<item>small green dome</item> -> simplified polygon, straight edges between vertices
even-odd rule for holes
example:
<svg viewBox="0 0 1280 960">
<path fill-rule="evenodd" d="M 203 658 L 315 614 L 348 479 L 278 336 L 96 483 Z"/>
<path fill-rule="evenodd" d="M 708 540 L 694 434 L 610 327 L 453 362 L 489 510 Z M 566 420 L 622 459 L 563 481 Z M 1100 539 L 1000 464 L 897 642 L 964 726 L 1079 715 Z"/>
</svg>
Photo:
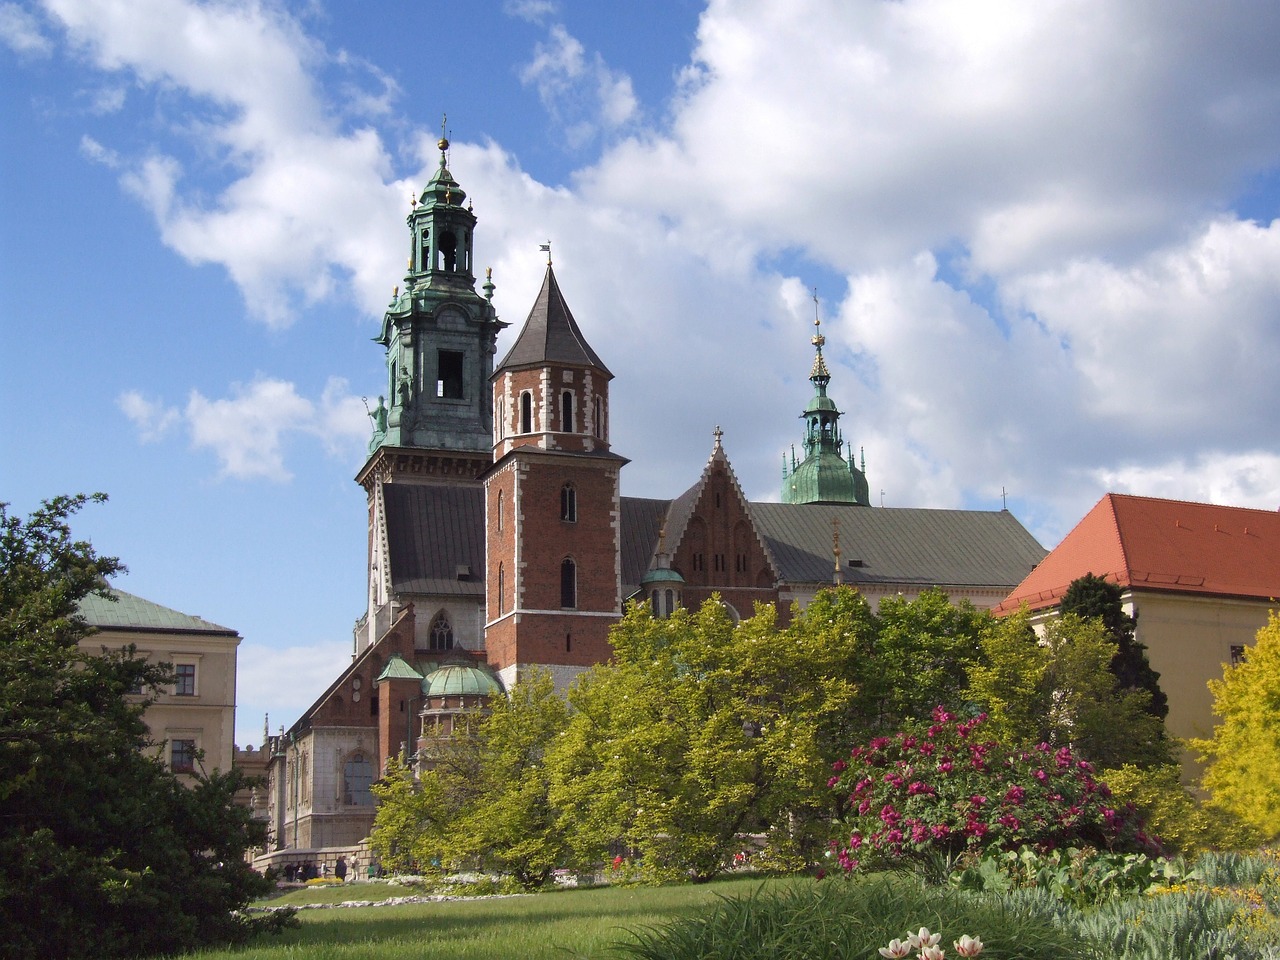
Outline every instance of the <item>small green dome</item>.
<svg viewBox="0 0 1280 960">
<path fill-rule="evenodd" d="M 686 582 L 680 573 L 668 567 L 649 569 L 641 583 L 642 586 L 661 583 L 675 583 L 682 584 Z"/>
<path fill-rule="evenodd" d="M 849 465 L 837 454 L 824 451 L 808 458 L 798 466 L 788 479 L 788 496 L 784 497 L 784 502 L 795 503 L 858 503 L 855 479 Z"/>
<path fill-rule="evenodd" d="M 502 694 L 502 689 L 496 677 L 483 667 L 465 664 L 449 663 L 441 666 L 427 675 L 422 682 L 423 693 L 428 697 L 439 696 L 488 696 Z"/>
</svg>

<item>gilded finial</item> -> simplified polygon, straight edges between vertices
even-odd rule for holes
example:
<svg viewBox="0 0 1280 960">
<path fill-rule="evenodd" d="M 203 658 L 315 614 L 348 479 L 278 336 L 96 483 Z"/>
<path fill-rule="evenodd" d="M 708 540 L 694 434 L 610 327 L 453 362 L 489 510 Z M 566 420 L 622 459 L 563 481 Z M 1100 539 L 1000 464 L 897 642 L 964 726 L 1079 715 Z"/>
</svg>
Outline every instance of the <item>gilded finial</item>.
<svg viewBox="0 0 1280 960">
<path fill-rule="evenodd" d="M 411 192 L 410 198 L 411 210 L 415 210 L 419 202 L 417 196 Z"/>
<path fill-rule="evenodd" d="M 839 517 L 833 517 L 833 546 L 834 568 L 834 582 L 837 586 L 841 584 L 843 579 L 841 564 L 841 551 L 839 541 Z"/>
<path fill-rule="evenodd" d="M 445 166 L 446 152 L 450 145 L 447 135 L 447 114 L 442 114 L 441 131 L 441 135 L 438 143 L 438 147 L 441 152 L 441 165 Z"/>
<path fill-rule="evenodd" d="M 814 321 L 815 331 L 815 335 L 811 340 L 820 353 L 822 347 L 825 343 L 825 338 L 821 333 L 821 322 L 819 310 L 819 299 L 817 293 L 817 287 L 813 288 L 812 298 L 815 305 L 815 317 Z"/>
</svg>

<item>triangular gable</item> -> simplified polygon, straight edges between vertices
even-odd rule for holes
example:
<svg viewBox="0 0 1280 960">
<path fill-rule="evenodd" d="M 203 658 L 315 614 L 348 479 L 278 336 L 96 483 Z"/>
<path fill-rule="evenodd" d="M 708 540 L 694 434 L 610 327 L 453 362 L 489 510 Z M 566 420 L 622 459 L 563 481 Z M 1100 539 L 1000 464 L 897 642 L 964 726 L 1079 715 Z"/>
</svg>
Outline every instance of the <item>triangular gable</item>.
<svg viewBox="0 0 1280 960">
<path fill-rule="evenodd" d="M 746 497 L 717 434 L 715 445 L 697 482 L 672 502 L 668 513 L 665 527 L 667 552 L 673 557 L 677 555 L 688 531 L 691 520 L 699 510 L 714 470 L 720 465 L 725 470 L 732 495 L 736 497 L 751 528 L 751 532 L 763 552 L 771 574 L 776 579 L 780 568 L 766 540 L 762 535 L 750 501 Z"/>
</svg>

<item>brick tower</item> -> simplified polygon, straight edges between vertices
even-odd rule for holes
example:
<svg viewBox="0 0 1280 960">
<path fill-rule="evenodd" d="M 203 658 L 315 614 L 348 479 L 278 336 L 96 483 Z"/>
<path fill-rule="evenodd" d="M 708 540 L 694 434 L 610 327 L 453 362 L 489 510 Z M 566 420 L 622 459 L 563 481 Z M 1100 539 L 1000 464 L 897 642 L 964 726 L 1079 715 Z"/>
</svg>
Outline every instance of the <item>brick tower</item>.
<svg viewBox="0 0 1280 960">
<path fill-rule="evenodd" d="M 493 374 L 493 466 L 485 476 L 486 544 L 486 652 L 508 689 L 530 665 L 546 666 L 562 685 L 587 666 L 608 659 L 608 631 L 622 614 L 619 538 L 619 473 L 626 460 L 610 451 L 608 429 L 610 373 L 582 335 L 560 291 L 549 259 L 543 285 L 515 344 Z"/>
</svg>

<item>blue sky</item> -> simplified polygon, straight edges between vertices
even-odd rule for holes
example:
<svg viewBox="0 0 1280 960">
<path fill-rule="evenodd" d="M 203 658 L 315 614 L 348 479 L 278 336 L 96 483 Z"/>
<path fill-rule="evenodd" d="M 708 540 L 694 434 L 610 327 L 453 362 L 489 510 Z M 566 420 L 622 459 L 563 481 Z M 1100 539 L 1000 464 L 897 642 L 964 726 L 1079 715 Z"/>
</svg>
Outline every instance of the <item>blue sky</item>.
<svg viewBox="0 0 1280 960">
<path fill-rule="evenodd" d="M 384 382 L 377 321 L 402 273 L 406 204 L 435 165 L 441 113 L 448 112 L 452 170 L 475 203 L 478 263 L 493 266 L 500 315 L 518 329 L 541 280 L 540 241 L 552 239 L 559 282 L 587 336 L 614 372 L 614 449 L 628 457 L 624 494 L 672 497 L 697 479 L 717 424 L 748 495 L 776 499 L 783 451 L 800 436 L 816 286 L 846 437 L 865 449 L 874 503 L 999 508 L 1004 489 L 1011 509 L 1050 547 L 1108 490 L 1276 509 L 1280 504 L 1280 380 L 1274 373 L 1280 322 L 1280 5 L 1258 2 L 756 0 L 366 4 L 159 0 L 0 0 L 0 497 L 23 514 L 54 493 L 105 490 L 111 501 L 82 513 L 77 529 L 130 566 L 121 588 L 241 632 L 238 741 L 259 743 L 263 712 L 288 725 L 344 663 L 364 598 L 364 496 L 354 481 L 370 428 L 361 402 Z"/>
</svg>

